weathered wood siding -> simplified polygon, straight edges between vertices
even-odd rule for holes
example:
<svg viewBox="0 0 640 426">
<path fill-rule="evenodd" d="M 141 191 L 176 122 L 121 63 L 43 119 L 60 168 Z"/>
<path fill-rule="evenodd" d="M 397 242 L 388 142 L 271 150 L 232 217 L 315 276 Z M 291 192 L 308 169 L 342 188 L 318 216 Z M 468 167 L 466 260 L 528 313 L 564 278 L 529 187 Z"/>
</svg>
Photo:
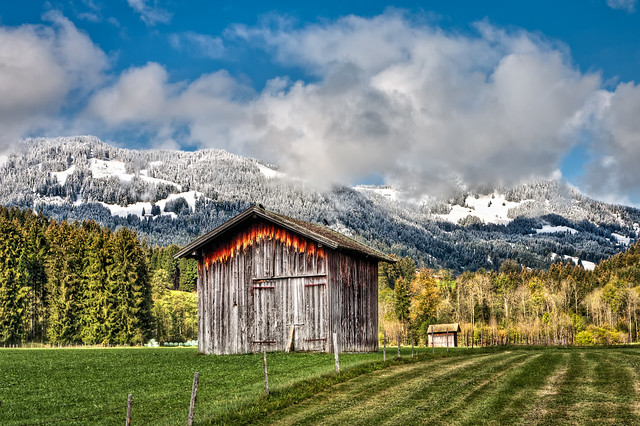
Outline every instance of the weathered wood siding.
<svg viewBox="0 0 640 426">
<path fill-rule="evenodd" d="M 429 347 L 433 346 L 438 347 L 447 347 L 447 338 L 448 340 L 448 347 L 457 347 L 457 333 L 453 332 L 448 333 L 450 334 L 443 333 L 429 334 L 428 337 L 428 345 Z"/>
<path fill-rule="evenodd" d="M 248 226 L 232 232 L 222 241 L 206 248 L 199 262 L 198 304 L 199 312 L 199 329 L 198 348 L 201 353 L 228 354 L 261 351 L 264 346 L 268 351 L 285 350 L 288 343 L 291 327 L 295 327 L 294 350 L 329 350 L 328 317 L 328 307 L 327 252 L 316 243 L 266 222 L 257 221 Z"/>
<path fill-rule="evenodd" d="M 331 333 L 337 332 L 339 352 L 369 352 L 378 350 L 378 264 L 377 260 L 356 255 L 352 256 L 341 252 L 328 252 L 328 270 L 330 286 L 329 291 L 329 315 L 331 319 Z M 332 340 L 329 349 L 333 350 Z"/>
</svg>

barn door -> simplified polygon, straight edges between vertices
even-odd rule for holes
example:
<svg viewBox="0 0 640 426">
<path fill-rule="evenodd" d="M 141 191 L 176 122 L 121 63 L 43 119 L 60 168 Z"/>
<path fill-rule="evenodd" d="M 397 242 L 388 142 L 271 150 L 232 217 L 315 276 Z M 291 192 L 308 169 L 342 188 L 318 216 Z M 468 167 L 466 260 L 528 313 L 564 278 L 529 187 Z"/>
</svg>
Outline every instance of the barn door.
<svg viewBox="0 0 640 426">
<path fill-rule="evenodd" d="M 327 314 L 326 293 L 327 289 L 326 276 L 310 276 L 254 280 L 253 292 L 255 312 L 255 329 L 254 350 L 261 350 L 265 347 L 269 350 L 287 350 L 293 329 L 293 350 L 298 351 L 325 351 L 328 343 L 326 333 Z"/>
<path fill-rule="evenodd" d="M 264 347 L 268 350 L 277 350 L 277 344 L 280 333 L 280 323 L 276 306 L 276 287 L 275 282 L 264 281 L 259 283 L 254 283 L 253 290 L 255 327 L 254 350 L 261 351 Z"/>
<path fill-rule="evenodd" d="M 298 307 L 298 312 L 296 316 L 301 320 L 302 325 L 297 327 L 296 332 L 297 334 L 295 350 L 312 351 L 324 351 L 327 347 L 326 324 L 326 293 L 327 285 L 326 276 L 306 278 L 297 280 L 298 293 L 301 297 Z"/>
</svg>

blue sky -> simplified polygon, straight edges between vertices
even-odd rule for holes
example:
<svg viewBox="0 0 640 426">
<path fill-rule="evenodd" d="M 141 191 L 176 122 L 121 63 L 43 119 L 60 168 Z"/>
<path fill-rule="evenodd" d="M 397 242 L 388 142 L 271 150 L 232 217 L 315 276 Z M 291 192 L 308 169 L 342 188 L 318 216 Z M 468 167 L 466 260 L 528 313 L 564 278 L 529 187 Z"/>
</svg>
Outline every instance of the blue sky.
<svg viewBox="0 0 640 426">
<path fill-rule="evenodd" d="M 633 0 L 535 1 L 459 1 L 245 2 L 121 0 L 27 1 L 0 3 L 0 147 L 16 147 L 21 137 L 93 134 L 107 141 L 134 148 L 198 149 L 218 147 L 278 164 L 289 173 L 323 183 L 389 183 L 422 192 L 443 192 L 456 178 L 470 184 L 510 184 L 533 178 L 562 177 L 585 193 L 601 200 L 640 205 L 640 126 L 637 119 L 640 108 L 640 11 Z"/>
</svg>

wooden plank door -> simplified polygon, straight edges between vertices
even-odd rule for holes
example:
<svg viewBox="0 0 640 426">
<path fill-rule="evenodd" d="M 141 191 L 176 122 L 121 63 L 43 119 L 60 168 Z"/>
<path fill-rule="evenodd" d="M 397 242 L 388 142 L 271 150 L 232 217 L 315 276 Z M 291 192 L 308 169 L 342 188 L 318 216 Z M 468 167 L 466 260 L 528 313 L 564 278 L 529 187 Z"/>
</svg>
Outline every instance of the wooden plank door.
<svg viewBox="0 0 640 426">
<path fill-rule="evenodd" d="M 328 346 L 326 329 L 327 323 L 327 316 L 326 293 L 327 285 L 326 276 L 320 277 L 306 278 L 299 281 L 297 286 L 301 301 L 298 307 L 298 312 L 297 317 L 302 320 L 303 325 L 297 328 L 298 336 L 296 340 L 296 349 L 306 351 L 324 351 Z"/>
<path fill-rule="evenodd" d="M 253 289 L 255 328 L 255 337 L 253 343 L 255 351 L 262 351 L 263 348 L 273 351 L 278 349 L 277 345 L 281 331 L 281 324 L 276 305 L 277 303 L 275 282 L 264 281 L 266 282 L 254 283 Z"/>
</svg>

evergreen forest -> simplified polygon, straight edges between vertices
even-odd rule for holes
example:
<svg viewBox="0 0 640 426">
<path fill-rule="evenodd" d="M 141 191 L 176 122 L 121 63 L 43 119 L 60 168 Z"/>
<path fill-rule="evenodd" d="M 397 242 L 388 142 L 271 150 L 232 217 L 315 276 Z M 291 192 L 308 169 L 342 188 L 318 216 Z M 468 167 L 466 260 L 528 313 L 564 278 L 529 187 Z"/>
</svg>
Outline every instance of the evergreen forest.
<svg viewBox="0 0 640 426">
<path fill-rule="evenodd" d="M 197 338 L 197 264 L 194 260 L 173 259 L 180 246 L 151 247 L 132 230 L 121 226 L 113 231 L 92 221 L 77 222 L 57 221 L 30 210 L 0 207 L 0 346 L 28 343 L 59 344 L 136 345 L 154 339 L 158 342 L 183 342 Z M 413 259 L 406 257 L 393 264 L 381 263 L 379 274 L 379 320 L 381 331 L 390 336 L 401 334 L 406 342 L 425 343 L 429 324 L 459 322 L 462 328 L 464 343 L 477 345 L 514 343 L 525 344 L 611 344 L 639 341 L 638 316 L 640 309 L 640 243 L 634 243 L 625 251 L 600 262 L 592 272 L 559 257 L 548 269 L 530 269 L 511 259 L 505 260 L 497 270 L 466 271 L 458 274 L 451 270 L 418 267 Z"/>
<path fill-rule="evenodd" d="M 197 263 L 188 260 L 174 261 L 173 255 L 179 247 L 151 248 L 144 242 L 140 242 L 135 232 L 123 227 L 114 232 L 91 221 L 69 223 L 51 220 L 30 210 L 0 207 L 0 346 L 34 342 L 45 344 L 78 344 L 123 345 L 142 344 L 153 338 L 157 341 L 184 341 L 197 338 L 197 299 L 194 292 L 197 273 Z"/>
</svg>

